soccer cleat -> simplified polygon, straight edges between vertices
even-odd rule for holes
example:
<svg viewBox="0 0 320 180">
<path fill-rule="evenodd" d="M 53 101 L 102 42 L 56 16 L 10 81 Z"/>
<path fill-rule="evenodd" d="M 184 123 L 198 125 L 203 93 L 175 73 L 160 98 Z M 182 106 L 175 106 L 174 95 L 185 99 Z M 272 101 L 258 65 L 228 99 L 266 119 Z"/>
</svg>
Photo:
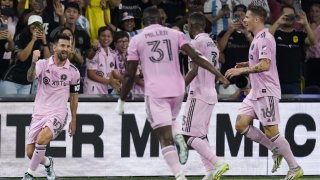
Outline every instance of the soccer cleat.
<svg viewBox="0 0 320 180">
<path fill-rule="evenodd" d="M 287 176 L 282 180 L 296 180 L 303 176 L 304 174 L 304 173 L 303 169 L 299 166 L 295 168 L 292 168 L 288 171 Z"/>
<path fill-rule="evenodd" d="M 274 164 L 272 168 L 272 173 L 275 173 L 280 166 L 283 158 L 283 156 L 278 154 L 276 151 L 276 149 L 272 150 L 273 153 L 272 158 L 273 158 Z"/>
<path fill-rule="evenodd" d="M 220 180 L 220 178 L 222 175 L 223 174 L 229 170 L 229 165 L 227 163 L 220 161 L 218 161 L 215 165 L 212 171 L 207 174 L 202 180 Z"/>
<path fill-rule="evenodd" d="M 175 176 L 176 180 L 187 180 L 187 179 L 181 171 L 180 173 L 179 173 Z"/>
<path fill-rule="evenodd" d="M 50 155 L 48 158 L 49 158 L 50 164 L 49 166 L 45 166 L 45 167 L 47 174 L 47 180 L 55 180 L 56 178 L 56 177 L 53 167 L 54 162 L 53 164 L 53 159 Z"/>
<path fill-rule="evenodd" d="M 27 172 L 23 175 L 25 176 L 21 179 L 24 180 L 33 180 L 34 179 L 32 175 Z"/>
<path fill-rule="evenodd" d="M 186 164 L 186 163 L 188 159 L 188 148 L 183 136 L 184 135 L 178 134 L 176 136 L 175 134 L 174 140 L 178 153 L 180 163 L 183 165 Z"/>
</svg>

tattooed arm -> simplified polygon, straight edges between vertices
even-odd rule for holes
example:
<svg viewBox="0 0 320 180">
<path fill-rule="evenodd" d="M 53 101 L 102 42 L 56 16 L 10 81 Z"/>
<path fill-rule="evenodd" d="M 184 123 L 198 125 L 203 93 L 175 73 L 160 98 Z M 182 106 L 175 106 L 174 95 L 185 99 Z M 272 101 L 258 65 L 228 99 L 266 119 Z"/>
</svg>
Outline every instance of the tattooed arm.
<svg viewBox="0 0 320 180">
<path fill-rule="evenodd" d="M 270 67 L 270 60 L 265 58 L 259 60 L 261 61 L 257 64 L 253 66 L 238 68 L 232 68 L 228 70 L 227 71 L 225 75 L 226 78 L 231 79 L 233 77 L 238 76 L 242 74 L 259 73 L 264 71 L 268 71 Z"/>
<path fill-rule="evenodd" d="M 264 59 L 260 59 L 260 62 L 254 66 L 252 66 L 241 68 L 242 72 L 241 74 L 257 73 L 269 70 L 270 66 L 270 60 L 265 58 Z"/>
</svg>

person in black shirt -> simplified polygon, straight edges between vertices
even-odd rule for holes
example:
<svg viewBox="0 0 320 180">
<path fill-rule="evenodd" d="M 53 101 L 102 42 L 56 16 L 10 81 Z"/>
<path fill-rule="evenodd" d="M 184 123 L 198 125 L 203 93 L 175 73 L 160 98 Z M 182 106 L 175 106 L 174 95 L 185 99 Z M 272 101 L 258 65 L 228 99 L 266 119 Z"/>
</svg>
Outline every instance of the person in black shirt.
<svg viewBox="0 0 320 180">
<path fill-rule="evenodd" d="M 22 33 L 18 35 L 15 39 L 14 61 L 5 73 L 4 76 L 0 82 L 0 94 L 30 94 L 31 83 L 27 81 L 27 72 L 31 64 L 32 60 L 32 54 L 34 50 L 40 50 L 42 53 L 42 58 L 46 58 L 50 57 L 50 53 L 45 35 L 42 28 L 42 17 L 35 15 L 31 15 L 28 20 L 28 27 L 24 29 Z"/>
<path fill-rule="evenodd" d="M 297 17 L 295 14 L 294 8 L 288 5 L 282 8 L 282 15 L 269 29 L 270 33 L 274 35 L 276 41 L 277 47 L 276 52 L 277 66 L 281 88 L 282 94 L 301 94 L 301 90 L 300 86 L 302 63 L 305 57 L 304 48 L 304 44 L 311 44 L 311 45 L 315 43 L 315 35 L 309 24 L 305 14 L 302 10 Z M 298 31 L 294 29 L 293 25 L 299 17 L 299 23 L 303 24 L 307 33 L 302 31 Z"/>
<path fill-rule="evenodd" d="M 218 37 L 218 44 L 220 52 L 220 56 L 219 60 L 221 64 L 221 73 L 224 74 L 229 68 L 234 68 L 236 64 L 241 62 L 248 61 L 248 55 L 250 43 L 253 38 L 251 34 L 243 26 L 242 22 L 245 16 L 246 11 L 247 7 L 241 4 L 234 7 L 233 12 L 233 22 L 229 26 L 227 31 L 221 31 Z M 238 89 L 236 85 L 236 78 L 230 79 L 230 84 L 228 88 L 223 88 L 221 84 L 219 87 L 219 94 L 227 95 L 231 95 L 235 93 Z"/>
<path fill-rule="evenodd" d="M 13 39 L 11 34 L 8 30 L 8 25 L 3 23 L 2 19 L 0 17 L 0 76 L 1 78 L 4 73 L 4 72 L 9 65 L 9 60 L 5 60 L 4 61 L 3 56 L 5 52 L 13 51 L 14 47 L 14 44 Z"/>
</svg>

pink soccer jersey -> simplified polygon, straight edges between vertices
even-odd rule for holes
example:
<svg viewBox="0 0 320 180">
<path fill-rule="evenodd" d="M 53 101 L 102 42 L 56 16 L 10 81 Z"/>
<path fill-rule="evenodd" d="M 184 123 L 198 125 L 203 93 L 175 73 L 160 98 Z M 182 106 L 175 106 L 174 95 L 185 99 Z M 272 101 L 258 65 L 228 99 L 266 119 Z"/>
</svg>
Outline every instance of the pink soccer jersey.
<svg viewBox="0 0 320 180">
<path fill-rule="evenodd" d="M 126 56 L 121 55 L 118 51 L 117 53 L 116 51 L 115 58 L 116 67 L 115 67 L 118 73 L 123 76 L 125 75 L 125 66 Z"/>
<path fill-rule="evenodd" d="M 100 47 L 96 54 L 92 60 L 87 59 L 86 65 L 88 70 L 96 70 L 96 74 L 99 76 L 106 78 L 110 75 L 115 66 L 115 53 L 109 47 L 108 50 L 108 54 L 106 53 L 104 49 Z M 87 94 L 108 94 L 108 85 L 104 84 L 91 80 L 86 73 L 86 76 L 84 80 L 84 93 Z"/>
<path fill-rule="evenodd" d="M 278 74 L 276 64 L 276 45 L 274 37 L 269 33 L 268 29 L 264 29 L 258 33 L 254 38 L 251 44 L 249 52 L 249 66 L 253 66 L 259 63 L 261 59 L 265 58 L 270 60 L 270 67 L 268 71 L 257 73 L 251 73 L 249 74 L 252 89 L 248 95 L 247 98 L 254 100 L 261 97 L 270 96 L 277 97 L 279 100 L 281 97 L 281 92 Z"/>
<path fill-rule="evenodd" d="M 200 67 L 198 69 L 198 74 L 193 80 L 190 84 L 189 94 L 188 98 L 195 98 L 200 99 L 205 102 L 209 104 L 213 104 L 217 103 L 217 93 L 215 87 L 215 75 L 214 75 L 207 70 L 204 69 Z M 191 42 L 192 46 L 202 54 L 203 54 L 217 69 L 219 65 L 218 62 L 219 55 L 219 51 L 216 45 L 207 33 L 199 33 Z"/>
<path fill-rule="evenodd" d="M 78 70 L 75 66 L 71 64 L 68 59 L 63 67 L 59 67 L 55 65 L 52 56 L 48 60 L 44 59 L 40 60 L 36 63 L 36 76 L 38 79 L 38 89 L 36 95 L 33 116 L 35 118 L 40 118 L 44 116 L 49 116 L 53 114 L 61 113 L 62 114 L 67 112 L 67 104 L 70 93 L 70 85 L 76 85 L 80 83 L 80 74 Z"/>
<path fill-rule="evenodd" d="M 157 24 L 156 24 L 145 27 L 141 33 L 135 36 L 130 40 L 128 52 L 128 61 L 135 61 L 140 60 L 145 82 L 145 95 L 147 96 L 159 98 L 170 97 L 175 97 L 183 95 L 185 91 L 185 85 L 183 77 L 180 71 L 179 59 L 178 54 L 179 50 L 184 44 L 188 43 L 184 36 L 181 32 L 168 28 L 162 26 Z"/>
</svg>

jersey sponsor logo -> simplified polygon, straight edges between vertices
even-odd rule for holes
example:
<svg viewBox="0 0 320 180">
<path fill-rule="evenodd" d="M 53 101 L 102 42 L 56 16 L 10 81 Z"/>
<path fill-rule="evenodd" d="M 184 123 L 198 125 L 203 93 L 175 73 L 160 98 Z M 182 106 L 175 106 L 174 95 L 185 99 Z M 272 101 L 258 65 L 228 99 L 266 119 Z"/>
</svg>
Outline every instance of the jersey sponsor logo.
<svg viewBox="0 0 320 180">
<path fill-rule="evenodd" d="M 43 82 L 45 85 L 58 86 L 66 86 L 67 84 L 68 83 L 64 80 L 57 81 L 53 81 L 48 77 L 43 77 Z"/>
</svg>

